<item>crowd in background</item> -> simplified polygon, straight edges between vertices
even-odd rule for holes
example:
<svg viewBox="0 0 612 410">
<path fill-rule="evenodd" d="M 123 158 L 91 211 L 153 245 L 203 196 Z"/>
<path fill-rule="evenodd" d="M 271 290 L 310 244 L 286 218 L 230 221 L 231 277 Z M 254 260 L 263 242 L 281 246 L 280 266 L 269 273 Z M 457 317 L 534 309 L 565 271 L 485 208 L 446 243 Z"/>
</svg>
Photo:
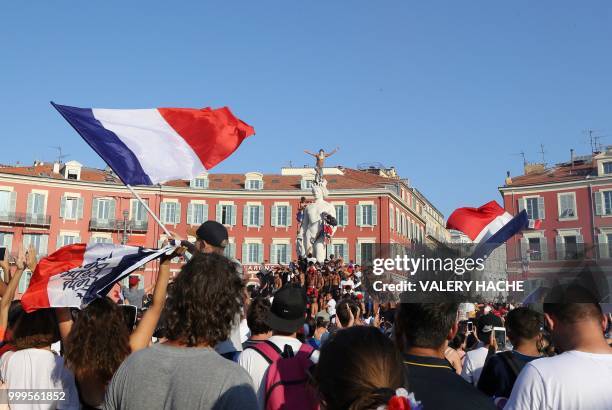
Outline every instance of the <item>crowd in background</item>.
<svg viewBox="0 0 612 410">
<path fill-rule="evenodd" d="M 612 348 L 608 341 L 610 321 L 597 301 L 579 285 L 554 288 L 555 302 L 536 307 L 499 304 L 414 303 L 380 304 L 363 289 L 361 266 L 331 255 L 321 264 L 310 255 L 285 267 L 260 268 L 258 286 L 246 286 L 239 262 L 222 256 L 228 233 L 223 226 L 210 220 L 196 231 L 196 244 L 182 242 L 175 254 L 162 256 L 153 289 L 139 290 L 135 279 L 122 292 L 121 303 L 103 297 L 80 309 L 56 308 L 25 313 L 14 297 L 19 279 L 25 269 L 35 270 L 36 259 L 32 248 L 15 259 L 0 261 L 5 281 L 0 283 L 0 328 L 1 332 L 0 373 L 3 389 L 53 389 L 65 392 L 65 399 L 14 408 L 197 409 L 488 409 L 612 409 Z M 170 260 L 180 254 L 188 260 L 173 279 L 170 270 Z"/>
</svg>

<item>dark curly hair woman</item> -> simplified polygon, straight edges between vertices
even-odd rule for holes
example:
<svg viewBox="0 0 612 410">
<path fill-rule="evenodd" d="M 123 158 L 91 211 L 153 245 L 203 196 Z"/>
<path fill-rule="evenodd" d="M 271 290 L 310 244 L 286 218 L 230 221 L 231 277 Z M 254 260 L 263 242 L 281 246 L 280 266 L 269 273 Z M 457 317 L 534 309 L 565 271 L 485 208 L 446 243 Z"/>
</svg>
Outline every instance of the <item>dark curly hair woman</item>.
<svg viewBox="0 0 612 410">
<path fill-rule="evenodd" d="M 183 267 L 170 288 L 163 319 L 167 341 L 132 354 L 124 361 L 115 374 L 109 386 L 105 401 L 105 408 L 112 409 L 137 408 L 158 408 L 162 402 L 165 408 L 192 409 L 225 408 L 230 409 L 257 409 L 257 401 L 250 377 L 239 365 L 222 357 L 212 348 L 219 342 L 228 338 L 232 322 L 241 309 L 242 281 L 236 272 L 234 263 L 222 255 L 198 253 Z"/>
</svg>

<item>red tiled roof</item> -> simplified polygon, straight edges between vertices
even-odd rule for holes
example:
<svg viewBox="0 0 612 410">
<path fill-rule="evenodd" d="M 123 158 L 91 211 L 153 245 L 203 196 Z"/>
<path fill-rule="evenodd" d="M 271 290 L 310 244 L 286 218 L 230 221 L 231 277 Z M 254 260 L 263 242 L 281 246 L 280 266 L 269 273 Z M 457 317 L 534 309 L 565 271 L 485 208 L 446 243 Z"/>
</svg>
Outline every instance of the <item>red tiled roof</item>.
<svg viewBox="0 0 612 410">
<path fill-rule="evenodd" d="M 511 178 L 513 182 L 505 187 L 523 186 L 544 184 L 574 181 L 585 179 L 588 175 L 593 175 L 596 171 L 592 162 L 586 162 L 579 164 L 574 164 L 573 168 L 570 164 L 564 164 L 553 167 L 540 172 L 536 172 Z"/>
<path fill-rule="evenodd" d="M 361 189 L 384 185 L 396 182 L 397 180 L 386 178 L 369 172 L 348 168 L 342 168 L 344 175 L 326 175 L 329 189 Z M 53 163 L 33 166 L 6 166 L 0 167 L 0 174 L 11 174 L 64 180 L 64 175 L 53 172 Z M 244 190 L 245 174 L 208 174 L 210 190 Z M 301 176 L 285 176 L 278 174 L 267 174 L 263 176 L 263 190 L 291 190 L 300 188 Z M 117 177 L 106 171 L 94 168 L 82 167 L 81 172 L 81 181 L 112 183 L 120 184 L 121 182 Z M 165 185 L 167 186 L 189 188 L 189 181 L 183 180 L 168 181 Z"/>
</svg>

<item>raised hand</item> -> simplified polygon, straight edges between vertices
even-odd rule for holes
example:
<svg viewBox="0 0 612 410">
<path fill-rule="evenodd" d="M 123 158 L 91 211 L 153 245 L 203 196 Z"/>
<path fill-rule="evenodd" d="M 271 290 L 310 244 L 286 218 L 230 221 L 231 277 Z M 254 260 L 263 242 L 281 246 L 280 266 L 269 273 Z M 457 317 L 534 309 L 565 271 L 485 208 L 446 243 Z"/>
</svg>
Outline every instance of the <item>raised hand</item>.
<svg viewBox="0 0 612 410">
<path fill-rule="evenodd" d="M 29 247 L 25 257 L 26 265 L 27 268 L 33 272 L 35 270 L 37 263 L 37 253 L 35 247 L 31 244 Z"/>
</svg>

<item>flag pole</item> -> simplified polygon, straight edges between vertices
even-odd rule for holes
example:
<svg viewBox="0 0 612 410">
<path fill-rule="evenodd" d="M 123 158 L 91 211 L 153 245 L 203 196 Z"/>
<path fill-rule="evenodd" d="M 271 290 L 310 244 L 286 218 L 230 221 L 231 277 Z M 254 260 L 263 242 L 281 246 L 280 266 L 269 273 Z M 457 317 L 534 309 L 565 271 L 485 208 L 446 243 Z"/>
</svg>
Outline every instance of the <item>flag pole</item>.
<svg viewBox="0 0 612 410">
<path fill-rule="evenodd" d="M 169 238 L 173 237 L 173 235 L 169 232 L 165 226 L 156 215 L 149 207 L 145 201 L 141 198 L 129 184 L 126 184 L 126 186 L 130 191 L 144 207 L 146 210 L 153 218 L 162 229 L 168 237 Z"/>
</svg>

